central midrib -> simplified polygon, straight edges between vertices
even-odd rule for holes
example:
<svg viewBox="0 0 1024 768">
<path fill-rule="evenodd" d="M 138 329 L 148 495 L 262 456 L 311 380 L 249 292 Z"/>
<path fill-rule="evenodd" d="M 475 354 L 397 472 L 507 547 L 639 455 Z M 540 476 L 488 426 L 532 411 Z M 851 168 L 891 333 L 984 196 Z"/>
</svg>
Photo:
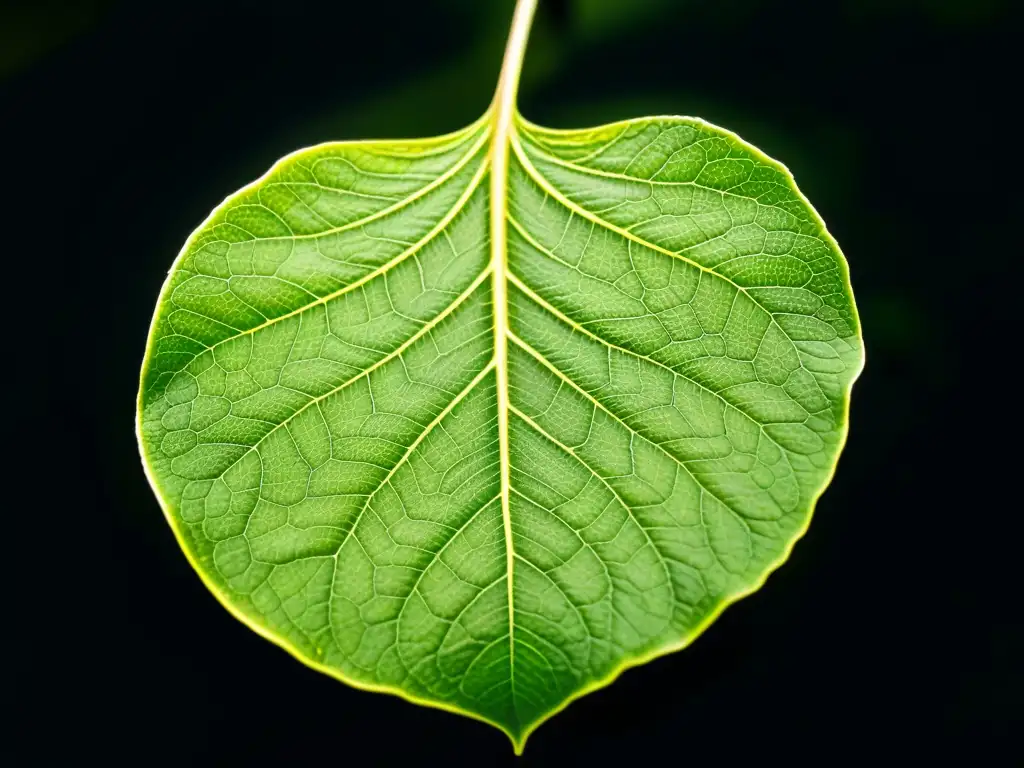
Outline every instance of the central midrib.
<svg viewBox="0 0 1024 768">
<path fill-rule="evenodd" d="M 510 689 L 513 713 L 517 721 L 514 662 L 515 655 L 513 577 L 515 557 L 510 514 L 510 484 L 508 369 L 507 234 L 507 189 L 509 157 L 516 110 L 518 83 L 530 27 L 538 0 L 518 0 L 493 103 L 493 134 L 491 150 L 490 209 L 492 293 L 493 304 L 497 417 L 500 461 L 500 495 L 507 556 L 507 594 L 509 617 L 509 663 Z"/>
</svg>

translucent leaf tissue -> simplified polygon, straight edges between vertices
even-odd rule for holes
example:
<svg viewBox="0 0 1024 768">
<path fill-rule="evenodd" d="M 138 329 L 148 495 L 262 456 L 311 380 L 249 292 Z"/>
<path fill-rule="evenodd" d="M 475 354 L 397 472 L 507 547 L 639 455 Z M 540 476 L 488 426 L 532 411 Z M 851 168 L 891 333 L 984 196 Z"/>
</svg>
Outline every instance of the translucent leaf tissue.
<svg viewBox="0 0 1024 768">
<path fill-rule="evenodd" d="M 523 120 L 514 103 L 535 0 L 519 0 L 494 102 L 479 122 L 448 136 L 426 139 L 326 143 L 285 157 L 260 179 L 226 199 L 189 239 L 169 274 L 153 319 L 138 401 L 138 434 L 145 467 L 181 547 L 205 583 L 231 613 L 305 663 L 349 684 L 485 720 L 507 733 L 519 753 L 531 731 L 576 698 L 611 682 L 622 670 L 688 645 L 731 603 L 757 589 L 806 529 L 846 438 L 850 389 L 864 362 L 860 330 L 844 257 L 786 169 L 727 131 L 688 117 L 646 117 L 584 130 L 547 130 Z"/>
</svg>

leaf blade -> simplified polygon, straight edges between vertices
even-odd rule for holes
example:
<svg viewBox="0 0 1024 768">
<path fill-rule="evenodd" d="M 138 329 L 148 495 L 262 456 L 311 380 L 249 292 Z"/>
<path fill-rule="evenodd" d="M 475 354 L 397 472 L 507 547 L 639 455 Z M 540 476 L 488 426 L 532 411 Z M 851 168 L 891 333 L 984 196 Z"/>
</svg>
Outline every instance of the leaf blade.
<svg viewBox="0 0 1024 768">
<path fill-rule="evenodd" d="M 862 364 L 859 329 L 843 257 L 784 169 L 721 129 L 687 118 L 650 118 L 578 132 L 549 132 L 519 119 L 510 144 L 500 293 L 495 294 L 495 250 L 483 177 L 494 166 L 488 116 L 454 136 L 471 146 L 406 206 L 394 202 L 340 232 L 355 232 L 405 218 L 403 226 L 368 233 L 391 244 L 347 273 L 350 283 L 329 285 L 310 264 L 323 253 L 304 251 L 299 292 L 257 298 L 282 314 L 245 314 L 224 299 L 203 321 L 167 309 L 211 244 L 224 235 L 230 197 L 192 237 L 167 284 L 154 323 L 140 390 L 140 439 L 147 469 L 181 545 L 207 585 L 235 615 L 307 663 L 349 683 L 480 718 L 506 731 L 518 750 L 537 725 L 586 692 L 607 684 L 626 668 L 687 645 L 730 603 L 756 589 L 787 556 L 830 477 L 846 434 L 849 390 Z M 471 171 L 451 208 L 416 217 L 415 204 Z M 230 240 L 223 263 L 234 264 L 280 238 L 264 221 L 266 236 Z M 498 336 L 509 340 L 506 386 L 496 374 Z M 384 163 L 409 159 L 409 147 L 380 145 Z M 508 334 L 500 332 L 493 296 L 502 294 Z M 318 241 L 338 235 L 325 208 Z M 709 162 L 683 161 L 703 141 Z M 265 197 L 293 219 L 293 200 Z M 505 412 L 508 450 L 500 450 L 500 412 Z M 158 343 L 167 337 L 170 356 L 158 360 Z M 508 511 L 501 510 L 503 472 Z"/>
</svg>

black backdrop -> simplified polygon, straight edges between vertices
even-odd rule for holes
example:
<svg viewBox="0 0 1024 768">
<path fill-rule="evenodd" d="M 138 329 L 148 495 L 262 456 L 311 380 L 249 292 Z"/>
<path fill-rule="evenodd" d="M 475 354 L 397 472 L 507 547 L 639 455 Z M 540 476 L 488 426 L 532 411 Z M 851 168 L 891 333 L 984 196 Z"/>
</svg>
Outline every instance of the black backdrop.
<svg viewBox="0 0 1024 768">
<path fill-rule="evenodd" d="M 1017 351 L 997 313 L 1019 307 L 1006 269 L 1022 248 L 1008 200 L 1020 187 L 1018 136 L 998 112 L 1013 96 L 1007 2 L 947 0 L 669 0 L 542 0 L 524 75 L 520 106 L 527 118 L 556 127 L 579 127 L 648 113 L 696 114 L 735 131 L 788 165 L 848 255 L 867 342 L 867 367 L 854 392 L 850 441 L 808 534 L 761 592 L 731 608 L 692 648 L 624 674 L 615 684 L 570 706 L 530 737 L 524 764 L 620 763 L 625 759 L 715 760 L 724 764 L 833 763 L 855 755 L 933 760 L 966 751 L 977 764 L 1010 764 L 1011 730 L 1022 725 L 1010 526 L 1021 506 L 1010 454 L 1019 394 L 1011 371 Z M 29 298 L 34 308 L 6 337 L 37 339 L 41 360 L 24 367 L 55 424 L 26 438 L 27 451 L 61 460 L 33 462 L 43 479 L 19 518 L 30 528 L 16 549 L 28 556 L 19 589 L 42 615 L 15 622 L 30 651 L 15 665 L 38 759 L 66 750 L 113 763 L 223 765 L 437 762 L 491 765 L 513 760 L 505 736 L 483 724 L 344 686 L 307 669 L 235 621 L 209 595 L 181 556 L 141 470 L 133 435 L 133 406 L 148 324 L 164 275 L 187 235 L 224 196 L 261 174 L 283 153 L 328 139 L 432 135 L 474 120 L 489 101 L 512 4 L 463 0 L 344 2 L 229 0 L 146 2 L 84 1 L 3 7 L 2 92 L 9 184 L 18 199 L 7 230 L 33 236 L 17 257 L 30 279 L 9 282 L 8 299 Z"/>
</svg>

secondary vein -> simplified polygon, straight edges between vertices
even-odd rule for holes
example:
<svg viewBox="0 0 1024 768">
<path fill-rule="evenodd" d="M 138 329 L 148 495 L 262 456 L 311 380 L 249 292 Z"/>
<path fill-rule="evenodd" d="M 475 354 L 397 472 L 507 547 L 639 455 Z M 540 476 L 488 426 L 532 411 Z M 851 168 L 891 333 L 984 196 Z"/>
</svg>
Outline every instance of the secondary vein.
<svg viewBox="0 0 1024 768">
<path fill-rule="evenodd" d="M 270 318 L 258 325 L 240 332 L 207 346 L 204 352 L 214 349 L 226 343 L 247 335 L 251 335 L 270 326 L 303 313 L 317 306 L 326 304 L 351 292 L 356 290 L 389 271 L 420 251 L 440 234 L 444 232 L 446 228 L 465 207 L 470 198 L 476 190 L 487 169 L 486 159 L 474 174 L 466 188 L 451 208 L 425 236 L 384 264 L 350 283 L 336 290 L 285 314 Z"/>
</svg>

